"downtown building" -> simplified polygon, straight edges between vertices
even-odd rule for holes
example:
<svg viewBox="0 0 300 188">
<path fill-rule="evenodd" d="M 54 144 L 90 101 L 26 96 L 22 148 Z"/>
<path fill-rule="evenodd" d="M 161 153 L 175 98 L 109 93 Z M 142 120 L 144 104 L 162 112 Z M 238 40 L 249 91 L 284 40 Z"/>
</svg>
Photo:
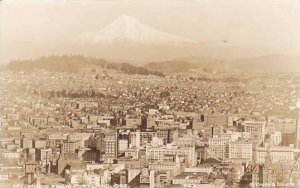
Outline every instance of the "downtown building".
<svg viewBox="0 0 300 188">
<path fill-rule="evenodd" d="M 195 166 L 196 164 L 196 160 L 195 147 L 183 147 L 181 148 L 177 146 L 173 146 L 167 145 L 168 146 L 154 147 L 150 147 L 146 148 L 146 159 L 149 161 L 154 161 L 163 162 L 166 155 L 182 155 L 186 156 L 187 160 L 187 162 L 189 165 L 190 166 Z"/>
<path fill-rule="evenodd" d="M 261 164 L 265 163 L 266 159 L 266 157 L 270 157 L 271 162 L 274 163 L 289 163 L 294 161 L 295 160 L 294 151 L 294 146 L 292 145 L 288 146 L 278 146 L 260 147 L 256 147 L 255 155 L 256 161 L 256 163 Z"/>
<path fill-rule="evenodd" d="M 235 160 L 242 162 L 251 162 L 252 160 L 253 153 L 252 150 L 252 143 L 250 142 L 243 141 L 237 140 L 239 141 L 231 142 L 229 143 L 228 150 L 228 157 L 232 162 Z"/>
</svg>

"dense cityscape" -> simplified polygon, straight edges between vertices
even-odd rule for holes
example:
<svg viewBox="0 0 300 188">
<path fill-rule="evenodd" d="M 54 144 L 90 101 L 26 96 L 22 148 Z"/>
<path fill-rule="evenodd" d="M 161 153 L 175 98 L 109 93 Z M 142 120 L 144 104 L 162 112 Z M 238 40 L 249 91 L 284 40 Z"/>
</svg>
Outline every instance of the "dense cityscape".
<svg viewBox="0 0 300 188">
<path fill-rule="evenodd" d="M 300 188 L 300 0 L 88 0 L 0 0 L 0 179 L 0 188 L 270 188 Z"/>
<path fill-rule="evenodd" d="M 4 70 L 1 74 L 1 146 L 0 175 L 1 187 L 9 186 L 20 187 L 24 185 L 73 187 L 180 187 L 242 187 L 299 186 L 300 172 L 300 97 L 300 77 L 294 74 L 206 74 L 201 76 L 189 73 L 167 74 L 163 76 L 134 74 L 130 75 L 115 70 L 100 68 L 87 68 L 77 72 L 56 72 L 41 70 L 28 72 Z"/>
</svg>

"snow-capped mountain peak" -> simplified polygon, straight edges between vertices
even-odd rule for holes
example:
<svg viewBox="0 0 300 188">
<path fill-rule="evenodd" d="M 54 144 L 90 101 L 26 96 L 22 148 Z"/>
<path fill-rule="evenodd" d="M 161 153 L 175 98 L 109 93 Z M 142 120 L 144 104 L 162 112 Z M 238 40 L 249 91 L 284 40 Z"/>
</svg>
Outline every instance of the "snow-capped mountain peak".
<svg viewBox="0 0 300 188">
<path fill-rule="evenodd" d="M 126 15 L 122 15 L 117 18 L 107 26 L 97 31 L 85 33 L 82 34 L 79 38 L 80 43 L 91 44 L 104 44 L 124 43 L 147 44 L 193 44 L 197 43 L 193 40 L 167 33 L 151 27 L 142 23 L 137 19 Z"/>
</svg>

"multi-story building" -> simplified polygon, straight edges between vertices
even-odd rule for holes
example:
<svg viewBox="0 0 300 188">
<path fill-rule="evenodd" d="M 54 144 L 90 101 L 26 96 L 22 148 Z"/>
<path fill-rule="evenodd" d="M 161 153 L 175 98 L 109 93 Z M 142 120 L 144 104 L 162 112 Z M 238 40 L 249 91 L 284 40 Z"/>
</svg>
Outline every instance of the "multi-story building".
<svg viewBox="0 0 300 188">
<path fill-rule="evenodd" d="M 130 157 L 134 159 L 138 159 L 139 157 L 139 149 L 134 148 L 130 148 L 126 150 L 125 151 L 125 157 Z"/>
<path fill-rule="evenodd" d="M 1 151 L 0 149 L 1 153 L 0 151 L 0 156 L 4 159 L 20 159 L 20 158 L 22 155 L 22 153 L 18 151 Z"/>
<path fill-rule="evenodd" d="M 105 134 L 103 133 L 98 133 L 100 134 L 96 134 L 94 138 L 95 140 L 95 145 L 97 150 L 101 150 L 99 151 L 104 153 L 105 149 Z"/>
<path fill-rule="evenodd" d="M 47 140 L 43 139 L 44 140 L 40 139 L 36 139 L 34 140 L 33 141 L 33 147 L 36 148 L 42 148 L 46 147 L 47 143 Z"/>
<path fill-rule="evenodd" d="M 152 160 L 156 160 L 160 162 L 162 162 L 164 158 L 165 155 L 169 155 L 173 154 L 177 155 L 182 154 L 186 156 L 187 157 L 187 161 L 190 166 L 192 166 L 196 165 L 196 158 L 195 151 L 195 147 L 183 147 L 181 148 L 176 146 L 172 146 L 166 145 L 168 146 L 158 147 L 150 147 L 146 148 L 146 159 L 151 161 Z"/>
<path fill-rule="evenodd" d="M 268 126 L 272 128 L 273 128 L 273 130 L 279 131 L 283 134 L 292 134 L 296 132 L 296 123 L 297 125 L 296 119 L 283 117 L 275 116 L 269 116 L 268 119 Z"/>
<path fill-rule="evenodd" d="M 117 152 L 118 154 L 117 149 L 118 151 L 117 144 L 117 133 L 115 132 L 108 132 L 110 133 L 106 133 L 105 138 L 105 158 L 108 159 L 115 159 L 117 156 Z"/>
<path fill-rule="evenodd" d="M 36 148 L 36 155 L 35 155 L 37 163 L 38 162 L 49 162 L 52 158 L 52 152 L 51 148 Z"/>
<path fill-rule="evenodd" d="M 257 141 L 257 145 L 258 144 L 264 143 L 264 140 L 266 132 L 266 121 L 250 120 L 246 120 L 248 121 L 244 121 L 242 124 L 244 127 L 244 132 L 251 133 L 254 137 L 253 139 Z"/>
<path fill-rule="evenodd" d="M 151 142 L 153 137 L 154 137 L 156 136 L 156 132 L 154 131 L 141 131 L 140 134 L 140 143 L 143 147 L 144 146 Z"/>
<path fill-rule="evenodd" d="M 100 178 L 99 174 L 91 173 L 85 173 L 83 177 L 83 184 L 90 186 L 100 187 L 101 183 L 101 176 Z"/>
<path fill-rule="evenodd" d="M 137 132 L 130 132 L 129 139 L 130 139 L 130 143 L 129 147 L 135 147 L 139 148 L 141 144 L 140 145 L 141 136 L 140 131 L 135 131 Z"/>
<path fill-rule="evenodd" d="M 24 149 L 29 148 L 33 148 L 33 139 L 29 138 L 23 138 L 21 144 L 22 148 Z"/>
<path fill-rule="evenodd" d="M 66 140 L 68 141 L 64 141 L 61 148 L 61 152 L 62 154 L 69 153 L 74 153 L 77 151 L 75 150 L 79 148 L 79 142 L 77 141 Z"/>
<path fill-rule="evenodd" d="M 120 154 L 125 152 L 128 148 L 128 140 L 122 139 L 120 140 L 118 140 L 118 153 Z"/>
<path fill-rule="evenodd" d="M 252 173 L 252 187 L 273 187 L 275 186 L 276 178 L 276 173 L 271 169 L 267 166 L 263 165 L 256 165 Z"/>
<path fill-rule="evenodd" d="M 208 146 L 209 155 L 212 157 L 222 159 L 228 158 L 228 144 L 230 140 L 229 138 L 225 138 L 213 137 L 215 138 L 210 138 L 208 142 L 209 148 Z"/>
<path fill-rule="evenodd" d="M 186 137 L 182 137 L 178 138 L 178 142 L 177 145 L 183 147 L 191 147 L 195 146 L 196 141 L 193 137 L 189 137 L 185 136 Z"/>
<path fill-rule="evenodd" d="M 274 146 L 276 146 L 280 144 L 281 144 L 282 140 L 282 135 L 280 131 L 275 131 L 274 133 L 270 134 L 270 142 L 271 142 L 270 144 Z"/>
<path fill-rule="evenodd" d="M 270 157 L 270 160 L 274 163 L 288 163 L 295 160 L 294 157 L 294 146 L 292 145 L 288 146 L 281 146 L 257 147 L 256 150 L 256 163 L 263 164 L 261 163 L 265 163 L 267 155 L 271 156 Z"/>
<path fill-rule="evenodd" d="M 167 177 L 168 179 L 172 179 L 172 178 L 180 173 L 180 163 L 156 163 L 154 164 L 149 164 L 148 169 L 153 170 L 155 170 L 155 172 L 160 171 L 166 171 L 167 173 Z"/>
<path fill-rule="evenodd" d="M 153 137 L 151 142 L 151 146 L 160 146 L 164 145 L 163 139 L 157 137 Z"/>
<path fill-rule="evenodd" d="M 206 173 L 209 174 L 213 172 L 213 166 L 209 165 L 202 165 L 200 166 L 185 168 L 184 171 L 185 172 L 200 173 L 198 172 L 202 173 Z"/>
<path fill-rule="evenodd" d="M 208 178 L 208 174 L 199 172 L 198 173 L 192 172 L 185 172 L 180 174 L 176 176 L 175 176 L 172 183 L 175 185 L 179 185 L 182 187 L 210 187 Z"/>
<path fill-rule="evenodd" d="M 167 130 L 157 130 L 156 133 L 156 137 L 157 137 L 163 140 L 163 143 L 166 144 L 169 142 L 169 131 Z"/>
<path fill-rule="evenodd" d="M 229 149 L 228 158 L 231 159 L 243 159 L 249 161 L 253 160 L 252 159 L 252 143 L 250 142 L 240 141 L 237 141 L 233 142 L 229 142 Z"/>
<path fill-rule="evenodd" d="M 203 136 L 206 138 L 212 138 L 217 136 L 221 136 L 220 135 L 222 132 L 222 127 L 216 126 L 206 126 L 203 130 Z"/>
</svg>

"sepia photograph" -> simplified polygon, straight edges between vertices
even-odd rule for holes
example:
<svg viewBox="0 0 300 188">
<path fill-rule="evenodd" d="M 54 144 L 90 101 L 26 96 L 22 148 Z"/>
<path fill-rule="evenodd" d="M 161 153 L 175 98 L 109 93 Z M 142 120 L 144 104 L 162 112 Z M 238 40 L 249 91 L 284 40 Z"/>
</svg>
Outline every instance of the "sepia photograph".
<svg viewBox="0 0 300 188">
<path fill-rule="evenodd" d="M 4 0 L 0 1 L 0 188 L 261 188 L 266 187 L 295 188 L 300 187 L 300 0 Z"/>
</svg>

